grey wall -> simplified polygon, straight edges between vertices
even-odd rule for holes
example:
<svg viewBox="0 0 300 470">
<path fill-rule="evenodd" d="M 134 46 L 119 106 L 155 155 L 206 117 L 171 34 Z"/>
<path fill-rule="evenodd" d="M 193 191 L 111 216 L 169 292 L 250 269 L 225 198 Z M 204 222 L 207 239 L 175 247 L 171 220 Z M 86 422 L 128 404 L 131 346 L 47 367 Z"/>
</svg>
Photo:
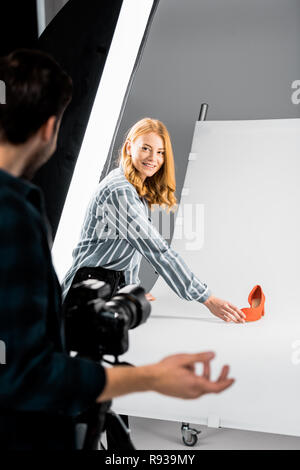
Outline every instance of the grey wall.
<svg viewBox="0 0 300 470">
<path fill-rule="evenodd" d="M 207 102 L 210 106 L 207 119 L 216 120 L 296 118 L 300 116 L 300 106 L 291 103 L 291 83 L 300 77 L 300 0 L 160 0 L 141 62 L 132 86 L 117 135 L 113 154 L 116 155 L 126 131 L 138 120 L 146 116 L 158 118 L 166 124 L 171 135 L 175 156 L 177 183 L 177 197 L 181 193 L 195 122 L 198 117 L 201 102 Z M 150 288 L 155 278 L 143 264 L 140 276 L 143 284 Z"/>
</svg>

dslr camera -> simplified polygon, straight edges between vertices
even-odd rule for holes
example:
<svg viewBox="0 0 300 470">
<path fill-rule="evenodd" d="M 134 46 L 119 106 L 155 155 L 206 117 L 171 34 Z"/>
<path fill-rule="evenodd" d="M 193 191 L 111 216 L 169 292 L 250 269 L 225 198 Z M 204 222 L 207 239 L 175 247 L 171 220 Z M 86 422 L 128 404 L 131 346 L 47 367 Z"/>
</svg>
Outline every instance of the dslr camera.
<svg viewBox="0 0 300 470">
<path fill-rule="evenodd" d="M 76 351 L 81 356 L 90 358 L 94 360 L 101 360 L 103 355 L 111 355 L 116 358 L 126 352 L 129 346 L 129 329 L 135 328 L 147 320 L 151 311 L 150 305 L 145 296 L 145 291 L 142 287 L 135 285 L 128 285 L 118 290 L 112 298 L 112 289 L 111 285 L 103 281 L 95 279 L 87 279 L 73 285 L 70 289 L 64 307 L 65 333 L 67 351 Z"/>
</svg>

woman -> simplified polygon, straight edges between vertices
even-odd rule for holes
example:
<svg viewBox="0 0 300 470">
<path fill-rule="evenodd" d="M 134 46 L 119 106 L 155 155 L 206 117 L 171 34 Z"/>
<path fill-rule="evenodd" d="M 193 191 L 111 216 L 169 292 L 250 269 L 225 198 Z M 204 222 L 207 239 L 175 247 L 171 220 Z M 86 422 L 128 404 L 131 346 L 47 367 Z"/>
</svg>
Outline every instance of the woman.
<svg viewBox="0 0 300 470">
<path fill-rule="evenodd" d="M 129 130 L 120 152 L 119 167 L 110 172 L 100 183 L 88 206 L 79 242 L 73 252 L 73 264 L 63 280 L 63 295 L 65 296 L 78 269 L 84 267 L 101 267 L 110 272 L 115 270 L 124 272 L 126 284 L 140 284 L 138 273 L 142 256 L 144 256 L 178 296 L 187 300 L 195 300 L 202 303 L 216 316 L 225 321 L 244 322 L 245 314 L 231 303 L 214 297 L 207 285 L 199 280 L 189 269 L 183 260 L 167 243 L 151 223 L 147 210 L 157 204 L 170 210 L 176 208 L 174 158 L 169 134 L 164 124 L 156 119 L 144 118 L 138 122 Z M 148 300 L 155 300 L 152 294 L 147 293 Z"/>
</svg>

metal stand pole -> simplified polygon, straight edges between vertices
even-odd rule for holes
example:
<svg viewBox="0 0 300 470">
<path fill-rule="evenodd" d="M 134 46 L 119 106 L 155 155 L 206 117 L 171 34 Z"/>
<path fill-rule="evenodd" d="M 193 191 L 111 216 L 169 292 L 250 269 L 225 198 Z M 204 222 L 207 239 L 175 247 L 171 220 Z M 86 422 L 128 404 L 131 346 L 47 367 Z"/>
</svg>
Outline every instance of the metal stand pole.
<svg viewBox="0 0 300 470">
<path fill-rule="evenodd" d="M 208 108 L 208 104 L 204 103 L 201 104 L 201 105 L 198 121 L 205 121 L 206 119 Z"/>
</svg>

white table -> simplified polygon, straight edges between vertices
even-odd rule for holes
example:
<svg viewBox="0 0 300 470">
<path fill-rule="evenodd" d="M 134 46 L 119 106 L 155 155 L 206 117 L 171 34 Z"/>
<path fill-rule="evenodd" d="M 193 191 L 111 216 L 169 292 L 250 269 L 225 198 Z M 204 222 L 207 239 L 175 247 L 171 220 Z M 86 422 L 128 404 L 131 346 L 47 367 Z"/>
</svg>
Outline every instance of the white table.
<svg viewBox="0 0 300 470">
<path fill-rule="evenodd" d="M 268 316 L 259 321 L 243 325 L 230 323 L 226 324 L 211 316 L 203 315 L 201 319 L 154 318 L 130 333 L 130 352 L 124 355 L 124 359 L 137 365 L 154 362 L 171 353 L 212 350 L 216 352 L 216 357 L 213 361 L 212 376 L 215 378 L 223 364 L 229 364 L 231 368 L 230 376 L 236 379 L 234 385 L 223 393 L 208 395 L 195 400 L 180 400 L 150 392 L 133 394 L 114 400 L 113 409 L 118 413 L 136 416 L 202 424 L 232 428 L 300 436 L 300 408 L 299 404 L 300 382 L 300 365 L 295 362 L 297 355 L 293 343 L 299 339 L 300 323 L 293 329 L 288 327 L 284 321 L 272 322 Z"/>
</svg>

